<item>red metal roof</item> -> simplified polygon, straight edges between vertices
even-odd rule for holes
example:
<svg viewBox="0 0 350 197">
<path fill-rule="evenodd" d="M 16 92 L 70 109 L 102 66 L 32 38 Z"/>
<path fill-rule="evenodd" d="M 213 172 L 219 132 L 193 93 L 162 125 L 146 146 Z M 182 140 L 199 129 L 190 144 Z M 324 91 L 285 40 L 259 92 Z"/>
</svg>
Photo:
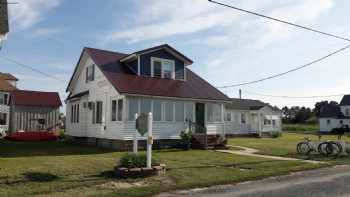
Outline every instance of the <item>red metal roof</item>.
<svg viewBox="0 0 350 197">
<path fill-rule="evenodd" d="M 11 104 L 18 105 L 33 106 L 54 107 L 60 107 L 62 104 L 58 93 L 56 92 L 46 92 L 36 91 L 20 90 L 16 90 L 11 93 Z"/>
<path fill-rule="evenodd" d="M 18 81 L 18 79 L 14 76 L 13 75 L 8 73 L 4 73 L 0 72 L 0 80 L 9 80 Z"/>
<path fill-rule="evenodd" d="M 85 48 L 85 49 L 92 59 L 105 75 L 110 82 L 114 85 L 118 92 L 122 93 L 140 95 L 185 98 L 212 100 L 230 100 L 227 96 L 190 70 L 186 68 L 187 76 L 185 81 L 166 79 L 155 78 L 144 76 L 140 76 L 136 75 L 125 66 L 124 66 L 118 61 L 122 58 L 126 56 L 126 54 L 90 48 Z"/>
<path fill-rule="evenodd" d="M 10 92 L 17 89 L 17 88 L 8 82 L 8 81 L 0 79 L 0 91 Z"/>
</svg>

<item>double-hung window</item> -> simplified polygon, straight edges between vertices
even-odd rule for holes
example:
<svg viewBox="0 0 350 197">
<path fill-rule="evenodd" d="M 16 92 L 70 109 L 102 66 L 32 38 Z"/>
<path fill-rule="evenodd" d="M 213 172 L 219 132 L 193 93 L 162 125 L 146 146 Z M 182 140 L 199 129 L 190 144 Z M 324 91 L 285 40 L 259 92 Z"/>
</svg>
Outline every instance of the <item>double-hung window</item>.
<svg viewBox="0 0 350 197">
<path fill-rule="evenodd" d="M 103 105 L 103 102 L 101 101 L 97 101 L 96 104 L 96 119 L 95 123 L 100 124 L 102 123 Z"/>
<path fill-rule="evenodd" d="M 8 103 L 8 94 L 6 93 L 1 93 L 0 91 L 0 105 L 7 105 Z"/>
<path fill-rule="evenodd" d="M 93 64 L 87 67 L 86 68 L 86 83 L 94 80 L 95 72 L 95 65 Z"/>
<path fill-rule="evenodd" d="M 0 113 L 0 125 L 7 125 L 7 113 Z"/>
<path fill-rule="evenodd" d="M 152 77 L 164 78 L 169 79 L 174 79 L 175 77 L 175 63 L 173 60 L 169 60 L 165 59 L 157 58 L 152 57 L 151 60 L 152 73 Z"/>
<path fill-rule="evenodd" d="M 116 100 L 112 100 L 112 109 L 111 120 L 114 121 L 122 121 L 123 111 L 123 99 L 120 99 Z"/>
</svg>

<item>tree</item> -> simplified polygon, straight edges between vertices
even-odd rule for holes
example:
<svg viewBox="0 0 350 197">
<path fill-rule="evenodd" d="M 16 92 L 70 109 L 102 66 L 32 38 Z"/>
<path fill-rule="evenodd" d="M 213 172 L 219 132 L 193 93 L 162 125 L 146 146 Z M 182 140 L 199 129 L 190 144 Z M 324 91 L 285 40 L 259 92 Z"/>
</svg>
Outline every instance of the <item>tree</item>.
<svg viewBox="0 0 350 197">
<path fill-rule="evenodd" d="M 336 106 L 339 104 L 335 101 L 320 101 L 322 102 L 318 102 L 316 103 L 314 108 L 313 111 L 317 118 L 318 117 L 320 116 L 320 112 L 322 107 L 328 105 L 332 105 Z"/>
</svg>

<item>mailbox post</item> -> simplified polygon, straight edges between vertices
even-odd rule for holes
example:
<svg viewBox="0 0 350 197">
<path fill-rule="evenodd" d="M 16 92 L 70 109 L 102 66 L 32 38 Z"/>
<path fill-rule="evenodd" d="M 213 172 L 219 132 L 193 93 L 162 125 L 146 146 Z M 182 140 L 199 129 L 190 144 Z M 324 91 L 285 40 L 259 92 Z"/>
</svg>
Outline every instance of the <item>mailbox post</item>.
<svg viewBox="0 0 350 197">
<path fill-rule="evenodd" d="M 152 126 L 153 119 L 152 114 L 153 113 L 149 112 L 148 117 L 148 126 L 147 124 L 148 128 L 147 131 L 148 135 L 147 142 L 147 168 L 151 168 L 152 166 L 151 160 L 152 156 L 152 143 L 153 145 L 152 129 L 153 129 Z"/>
</svg>

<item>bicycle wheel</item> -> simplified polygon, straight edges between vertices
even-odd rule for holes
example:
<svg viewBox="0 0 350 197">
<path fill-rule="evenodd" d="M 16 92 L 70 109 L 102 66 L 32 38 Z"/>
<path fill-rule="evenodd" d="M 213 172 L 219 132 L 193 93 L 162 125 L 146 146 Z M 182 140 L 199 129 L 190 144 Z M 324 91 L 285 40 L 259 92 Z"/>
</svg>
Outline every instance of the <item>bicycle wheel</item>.
<svg viewBox="0 0 350 197">
<path fill-rule="evenodd" d="M 328 145 L 326 149 L 328 150 L 326 151 L 331 153 L 330 154 L 334 155 L 338 155 L 342 153 L 343 149 L 342 145 L 339 143 L 334 141 L 330 141 L 329 143 L 328 141 Z"/>
<path fill-rule="evenodd" d="M 324 156 L 327 156 L 332 153 L 332 149 L 327 147 L 330 145 L 329 144 L 329 142 L 323 142 L 319 144 L 317 149 L 320 154 Z"/>
<path fill-rule="evenodd" d="M 310 153 L 311 151 L 311 149 L 308 143 L 306 142 L 301 142 L 297 144 L 297 150 L 298 154 L 304 154 L 306 155 Z"/>
</svg>

